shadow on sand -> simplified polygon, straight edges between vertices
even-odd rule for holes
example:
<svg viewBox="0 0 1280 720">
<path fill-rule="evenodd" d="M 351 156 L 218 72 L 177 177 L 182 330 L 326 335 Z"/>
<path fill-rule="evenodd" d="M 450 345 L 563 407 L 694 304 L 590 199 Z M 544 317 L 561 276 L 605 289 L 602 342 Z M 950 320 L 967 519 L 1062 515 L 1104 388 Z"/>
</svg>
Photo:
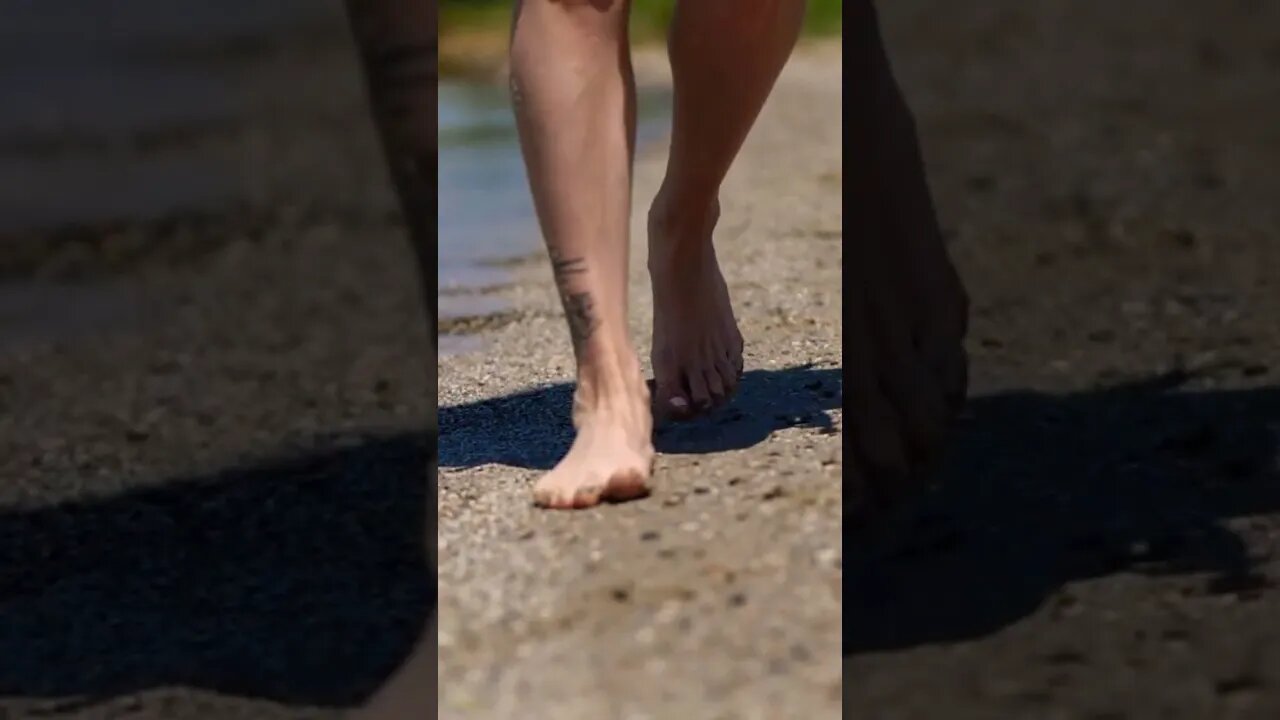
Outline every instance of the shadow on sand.
<svg viewBox="0 0 1280 720">
<path fill-rule="evenodd" d="M 1169 377 L 1129 386 L 1064 396 L 1018 392 L 974 399 L 963 431 L 957 437 L 940 489 L 922 499 L 895 533 L 868 543 L 849 537 L 845 561 L 844 646 L 846 655 L 968 640 L 991 634 L 1031 614 L 1068 582 L 1125 572 L 1155 574 L 1208 573 L 1207 594 L 1234 593 L 1246 598 L 1276 584 L 1257 570 L 1244 542 L 1223 521 L 1280 511 L 1280 388 L 1213 392 L 1179 391 L 1184 377 Z"/>
<path fill-rule="evenodd" d="M 434 600 L 435 582 L 427 573 L 423 554 L 426 454 L 425 439 L 410 435 L 367 438 L 354 447 L 318 452 L 308 457 L 234 469 L 107 498 L 33 510 L 0 512 L 0 697 L 77 698 L 54 710 L 71 711 L 116 696 L 158 687 L 182 686 L 297 705 L 347 707 L 361 703 L 407 655 Z"/>
<path fill-rule="evenodd" d="M 1017 392 L 973 399 L 943 471 L 941 488 L 907 509 L 907 521 L 889 536 L 848 538 L 845 561 L 844 646 L 846 655 L 976 638 L 995 632 L 1032 613 L 1067 582 L 1122 572 L 1211 574 L 1206 592 L 1249 594 L 1272 582 L 1257 572 L 1242 540 L 1222 523 L 1228 519 L 1280 511 L 1280 388 L 1194 393 L 1180 389 L 1189 377 L 1174 375 L 1067 396 Z M 658 430 L 657 445 L 665 453 L 708 453 L 751 447 L 787 426 L 831 427 L 827 412 L 842 405 L 842 371 L 801 366 L 782 370 L 747 372 L 734 403 L 702 421 Z M 455 468 L 490 463 L 548 469 L 567 451 L 573 435 L 568 416 L 573 386 L 561 384 L 441 410 L 441 465 Z"/>
<path fill-rule="evenodd" d="M 407 654 L 434 599 L 434 582 L 423 570 L 426 446 L 418 435 L 362 437 L 362 443 L 165 484 L 113 497 L 39 509 L 0 511 L 0 696 L 75 698 L 64 710 L 153 687 L 185 686 L 297 705 L 347 707 L 361 702 Z M 981 637 L 1026 617 L 1068 581 L 1123 572 L 1211 574 L 1205 592 L 1251 594 L 1269 586 L 1243 541 L 1222 524 L 1227 519 L 1280 511 L 1280 470 L 1277 466 L 1280 388 L 1232 392 L 1182 392 L 1170 381 L 1067 396 L 1015 393 L 975 399 L 945 472 L 945 485 L 916 506 L 908 533 L 850 547 L 846 555 L 845 653 L 871 652 Z M 558 386 L 441 410 L 443 464 L 454 467 L 491 462 L 546 468 L 568 445 L 569 386 Z M 739 400 L 711 418 L 659 436 L 664 452 L 701 453 L 748 447 L 786 426 L 828 427 L 827 411 L 841 404 L 840 370 L 800 368 L 747 373 Z"/>
<path fill-rule="evenodd" d="M 702 454 L 748 448 L 766 440 L 774 431 L 795 426 L 833 429 L 826 411 L 840 407 L 842 400 L 842 377 L 840 368 L 818 368 L 807 365 L 772 371 L 755 369 L 744 374 L 734 401 L 703 419 L 674 426 L 659 426 L 654 433 L 657 451 L 669 454 Z M 550 469 L 568 450 L 574 435 L 570 420 L 573 384 L 560 383 L 520 393 L 439 409 L 441 467 L 469 467 L 492 463 L 537 469 Z"/>
</svg>

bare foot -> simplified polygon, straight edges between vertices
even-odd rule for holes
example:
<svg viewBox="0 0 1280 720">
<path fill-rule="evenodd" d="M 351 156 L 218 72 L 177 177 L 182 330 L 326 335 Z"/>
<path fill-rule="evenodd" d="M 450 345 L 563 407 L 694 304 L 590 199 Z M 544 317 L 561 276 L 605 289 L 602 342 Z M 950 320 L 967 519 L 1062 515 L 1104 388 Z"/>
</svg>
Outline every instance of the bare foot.
<svg viewBox="0 0 1280 720">
<path fill-rule="evenodd" d="M 653 343 L 651 357 L 655 377 L 654 406 L 658 416 L 676 420 L 687 419 L 719 406 L 731 397 L 743 372 L 743 340 L 736 323 L 727 286 L 719 268 L 711 236 L 719 217 L 719 204 L 692 212 L 677 211 L 661 191 L 649 214 L 649 266 L 654 302 Z"/>
<path fill-rule="evenodd" d="M 654 453 L 651 434 L 652 424 L 648 390 L 637 369 L 634 373 L 617 373 L 609 381 L 597 384 L 580 380 L 575 398 L 574 421 L 577 435 L 567 455 L 534 485 L 534 501 L 540 506 L 559 509 L 587 508 L 603 502 L 623 502 L 647 495 Z"/>
<path fill-rule="evenodd" d="M 867 94 L 855 111 L 849 135 L 863 161 L 852 169 L 847 219 L 854 230 L 845 248 L 851 255 L 846 286 L 844 328 L 851 337 L 845 363 L 853 386 L 848 408 L 854 423 L 854 446 L 861 482 L 849 489 L 853 507 L 845 518 L 855 524 L 923 486 L 937 463 L 951 423 L 963 405 L 967 388 L 967 358 L 963 343 L 967 327 L 968 298 L 948 254 L 935 215 L 916 138 L 915 122 L 886 70 L 878 79 L 883 92 Z"/>
</svg>

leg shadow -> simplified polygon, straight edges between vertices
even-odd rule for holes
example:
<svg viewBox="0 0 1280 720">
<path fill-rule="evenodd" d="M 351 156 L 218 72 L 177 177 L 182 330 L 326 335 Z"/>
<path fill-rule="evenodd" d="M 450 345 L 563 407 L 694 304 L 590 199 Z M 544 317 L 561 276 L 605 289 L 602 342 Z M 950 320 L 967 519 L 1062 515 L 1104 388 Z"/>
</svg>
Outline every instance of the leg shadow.
<svg viewBox="0 0 1280 720">
<path fill-rule="evenodd" d="M 777 430 L 793 427 L 819 427 L 835 432 L 828 412 L 842 405 L 842 370 L 805 365 L 779 370 L 755 370 L 746 372 L 731 403 L 694 422 L 658 427 L 655 431 L 656 450 L 670 454 L 702 454 L 747 448 L 762 442 Z M 573 385 L 562 383 L 515 394 L 440 409 L 440 461 L 442 467 L 472 467 L 491 463 L 548 470 L 566 454 L 574 436 L 570 418 Z"/>
<path fill-rule="evenodd" d="M 351 706 L 363 701 L 407 655 L 435 598 L 435 579 L 427 574 L 422 540 L 425 530 L 427 447 L 422 436 L 364 437 L 357 446 L 319 451 L 304 457 L 229 469 L 216 475 L 177 480 L 118 496 L 37 509 L 0 511 L 0 696 L 79 697 L 78 706 L 155 687 L 184 686 L 305 706 Z"/>
<path fill-rule="evenodd" d="M 1021 392 L 975 399 L 939 491 L 921 500 L 899 533 L 868 543 L 852 537 L 845 567 L 844 638 L 845 655 L 967 640 L 989 635 L 1031 614 L 1068 582 L 1126 572 L 1157 574 L 1210 573 L 1204 593 L 1255 593 L 1275 583 L 1257 572 L 1244 542 L 1223 524 L 1225 520 L 1280 511 L 1280 388 L 1226 392 L 1183 392 L 1176 377 L 1141 384 L 1066 396 Z"/>
</svg>

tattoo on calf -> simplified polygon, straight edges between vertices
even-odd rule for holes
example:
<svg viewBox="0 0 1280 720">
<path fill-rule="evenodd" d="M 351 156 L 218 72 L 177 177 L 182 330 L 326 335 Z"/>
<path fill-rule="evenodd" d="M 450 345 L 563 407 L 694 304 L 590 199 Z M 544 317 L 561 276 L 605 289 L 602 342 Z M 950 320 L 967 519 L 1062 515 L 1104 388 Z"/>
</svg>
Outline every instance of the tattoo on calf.
<svg viewBox="0 0 1280 720">
<path fill-rule="evenodd" d="M 586 272 L 586 263 L 584 258 L 565 258 L 559 251 L 551 250 L 549 253 L 551 260 L 553 272 L 557 282 L 563 284 L 567 277 L 577 274 L 582 274 Z"/>
<path fill-rule="evenodd" d="M 572 290 L 569 286 L 569 277 L 586 273 L 587 269 L 585 258 L 566 258 L 562 253 L 550 248 L 549 253 L 553 272 L 565 313 L 575 351 L 580 352 L 599 324 L 596 315 L 594 301 L 589 292 Z"/>
<path fill-rule="evenodd" d="M 572 293 L 561 292 L 561 297 L 569 327 L 571 338 L 575 349 L 580 352 L 598 325 L 594 311 L 594 302 L 588 292 Z"/>
</svg>

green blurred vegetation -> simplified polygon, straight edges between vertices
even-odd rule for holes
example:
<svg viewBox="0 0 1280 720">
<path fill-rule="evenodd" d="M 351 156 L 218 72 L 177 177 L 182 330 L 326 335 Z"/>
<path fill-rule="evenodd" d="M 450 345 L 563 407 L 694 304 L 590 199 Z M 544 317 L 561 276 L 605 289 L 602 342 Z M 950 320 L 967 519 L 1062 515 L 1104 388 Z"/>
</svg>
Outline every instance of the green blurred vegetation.
<svg viewBox="0 0 1280 720">
<path fill-rule="evenodd" d="M 511 19 L 513 0 L 441 0 L 440 33 L 445 36 L 455 33 L 473 33 L 487 31 L 499 31 L 505 36 Z M 637 41 L 654 40 L 663 36 L 670 20 L 676 0 L 632 0 L 631 26 L 633 38 Z M 809 0 L 805 29 L 808 35 L 837 35 L 841 32 L 842 0 Z"/>
</svg>

